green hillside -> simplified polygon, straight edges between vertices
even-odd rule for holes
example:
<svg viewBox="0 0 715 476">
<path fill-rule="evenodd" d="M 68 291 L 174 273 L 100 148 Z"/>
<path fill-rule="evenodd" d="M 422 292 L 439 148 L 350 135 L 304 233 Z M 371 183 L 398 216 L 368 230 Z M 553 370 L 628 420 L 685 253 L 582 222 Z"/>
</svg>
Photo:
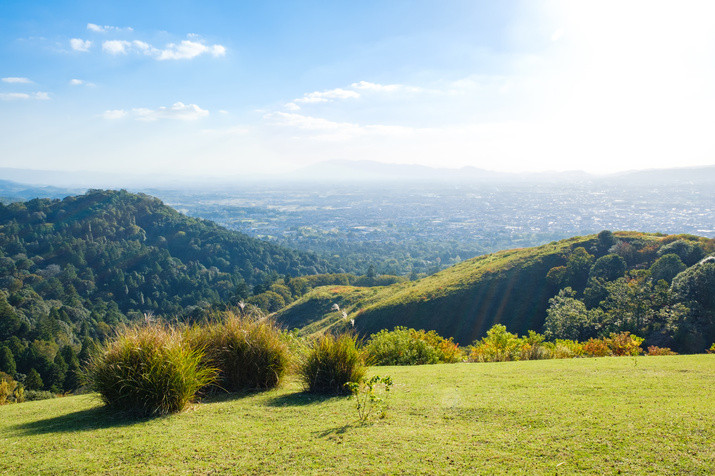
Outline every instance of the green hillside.
<svg viewBox="0 0 715 476">
<path fill-rule="evenodd" d="M 370 368 L 369 374 L 390 375 L 395 383 L 388 399 L 387 419 L 358 424 L 354 401 L 346 398 L 321 398 L 302 393 L 297 381 L 272 391 L 206 400 L 183 413 L 154 419 L 130 420 L 106 412 L 95 394 L 0 406 L 0 474 L 83 474 L 449 474 L 711 474 L 715 461 L 715 398 L 711 388 L 715 375 L 715 355 L 662 357 L 632 357 Z"/>
<path fill-rule="evenodd" d="M 631 232 L 618 232 L 605 242 L 596 235 L 577 237 L 537 247 L 504 251 L 468 260 L 421 280 L 368 290 L 352 287 L 327 287 L 316 289 L 277 314 L 278 319 L 290 327 L 304 327 L 309 332 L 352 320 L 361 333 L 367 334 L 399 325 L 435 330 L 441 335 L 454 337 L 458 343 L 467 344 L 482 336 L 496 323 L 504 324 L 512 332 L 524 334 L 529 330 L 542 331 L 550 298 L 567 285 L 583 293 L 589 280 L 589 274 L 598 258 L 619 253 L 625 257 L 626 269 L 632 276 L 643 275 L 657 259 L 661 248 L 676 241 L 685 243 L 698 251 L 699 258 L 713 251 L 713 240 L 690 236 L 669 236 Z M 340 312 L 331 310 L 333 302 L 342 307 Z M 342 310 L 349 315 L 343 320 Z"/>
<path fill-rule="evenodd" d="M 229 230 L 209 221 L 186 217 L 151 196 L 120 191 L 93 190 L 83 195 L 66 197 L 62 200 L 37 199 L 0 206 L 0 370 L 23 378 L 34 369 L 41 378 L 41 384 L 35 379 L 37 389 L 69 390 L 76 387 L 76 377 L 67 382 L 85 341 L 105 338 L 120 323 L 152 314 L 166 318 L 189 316 L 215 304 L 235 303 L 250 296 L 251 287 L 281 276 L 310 275 L 335 271 L 331 265 L 313 254 L 294 251 Z"/>
</svg>

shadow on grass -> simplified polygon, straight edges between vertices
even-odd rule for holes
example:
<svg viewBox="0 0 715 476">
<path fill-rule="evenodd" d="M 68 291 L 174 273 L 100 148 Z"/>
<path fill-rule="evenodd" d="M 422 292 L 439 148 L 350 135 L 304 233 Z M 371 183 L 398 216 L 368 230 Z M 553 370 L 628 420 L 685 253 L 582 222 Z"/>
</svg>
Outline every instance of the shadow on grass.
<svg viewBox="0 0 715 476">
<path fill-rule="evenodd" d="M 315 436 L 319 438 L 333 438 L 337 436 L 341 435 L 347 432 L 347 430 L 359 425 L 349 423 L 344 425 L 319 432 L 314 432 Z"/>
<path fill-rule="evenodd" d="M 270 399 L 265 405 L 273 407 L 296 406 L 304 406 L 316 404 L 337 398 L 344 398 L 344 396 L 336 395 L 327 395 L 315 394 L 303 391 L 304 392 L 299 392 L 281 395 Z"/>
<path fill-rule="evenodd" d="M 89 431 L 93 430 L 109 428 L 129 426 L 161 417 L 139 417 L 124 413 L 118 413 L 110 410 L 105 407 L 97 407 L 92 409 L 82 410 L 67 414 L 16 425 L 11 429 L 23 435 L 34 435 L 54 433 Z"/>
</svg>

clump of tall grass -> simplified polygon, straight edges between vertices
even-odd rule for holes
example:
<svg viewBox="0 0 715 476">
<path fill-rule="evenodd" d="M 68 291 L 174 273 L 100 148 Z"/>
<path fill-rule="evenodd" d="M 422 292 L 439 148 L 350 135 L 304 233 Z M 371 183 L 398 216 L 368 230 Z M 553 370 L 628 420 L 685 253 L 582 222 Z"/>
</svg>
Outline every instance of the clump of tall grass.
<svg viewBox="0 0 715 476">
<path fill-rule="evenodd" d="M 228 312 L 222 320 L 202 326 L 194 326 L 187 331 L 187 337 L 195 349 L 202 349 L 204 353 L 203 360 L 205 365 L 218 369 L 218 379 L 212 384 L 216 387 L 230 392 L 248 389 L 268 389 L 277 386 L 290 367 L 291 358 L 287 340 L 275 322 L 269 319 L 258 319 L 248 316 L 240 316 Z"/>
<path fill-rule="evenodd" d="M 126 328 L 120 331 L 115 339 L 108 344 L 90 360 L 86 376 L 91 388 L 99 393 L 105 404 L 113 409 L 143 416 L 161 415 L 181 411 L 194 399 L 197 391 L 213 382 L 217 374 L 216 370 L 202 363 L 203 352 L 189 344 L 179 330 L 156 323 Z"/>
<path fill-rule="evenodd" d="M 312 393 L 329 394 L 349 394 L 350 390 L 345 384 L 352 383 L 357 383 L 364 377 L 366 370 L 362 353 L 359 348 L 356 336 L 351 333 L 345 333 L 338 336 L 330 334 L 322 335 L 314 340 L 299 370 L 306 390 Z"/>
</svg>

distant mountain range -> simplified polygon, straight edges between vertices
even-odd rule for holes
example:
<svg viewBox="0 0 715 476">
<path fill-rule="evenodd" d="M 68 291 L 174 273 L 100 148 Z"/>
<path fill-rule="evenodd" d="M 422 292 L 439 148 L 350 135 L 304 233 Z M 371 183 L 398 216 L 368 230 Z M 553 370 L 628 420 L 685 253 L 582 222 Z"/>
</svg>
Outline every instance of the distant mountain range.
<svg viewBox="0 0 715 476">
<path fill-rule="evenodd" d="M 336 183 L 359 182 L 422 182 L 427 183 L 464 182 L 515 183 L 575 183 L 620 182 L 645 185 L 655 183 L 706 183 L 715 182 L 715 165 L 681 168 L 638 170 L 602 175 L 596 175 L 578 171 L 516 173 L 499 172 L 467 166 L 458 169 L 430 167 L 420 165 L 392 164 L 366 160 L 359 161 L 333 160 L 315 164 L 287 173 L 213 177 L 182 176 L 167 174 L 148 174 L 144 175 L 38 170 L 11 168 L 0 168 L 0 197 L 6 200 L 10 197 L 25 199 L 37 196 L 46 197 L 59 197 L 80 192 L 87 188 L 128 188 L 138 191 L 153 189 L 221 189 L 248 182 L 257 183 L 321 182 Z"/>
</svg>

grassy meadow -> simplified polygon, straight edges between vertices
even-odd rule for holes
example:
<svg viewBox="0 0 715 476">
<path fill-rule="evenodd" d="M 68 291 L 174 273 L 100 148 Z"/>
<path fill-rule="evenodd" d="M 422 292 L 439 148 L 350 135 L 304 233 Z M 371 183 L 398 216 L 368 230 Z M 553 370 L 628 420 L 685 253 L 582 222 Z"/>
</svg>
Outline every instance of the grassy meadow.
<svg viewBox="0 0 715 476">
<path fill-rule="evenodd" d="M 0 406 L 0 473 L 90 473 L 123 474 L 294 473 L 427 474 L 514 474 L 710 474 L 715 464 L 715 355 L 600 358 L 492 363 L 370 368 L 367 375 L 390 375 L 394 381 L 386 419 L 359 423 L 353 401 L 343 397 L 318 397 L 303 393 L 299 382 L 290 379 L 277 390 L 208 398 L 182 413 L 153 419 L 128 420 L 106 412 L 95 394 Z"/>
</svg>

